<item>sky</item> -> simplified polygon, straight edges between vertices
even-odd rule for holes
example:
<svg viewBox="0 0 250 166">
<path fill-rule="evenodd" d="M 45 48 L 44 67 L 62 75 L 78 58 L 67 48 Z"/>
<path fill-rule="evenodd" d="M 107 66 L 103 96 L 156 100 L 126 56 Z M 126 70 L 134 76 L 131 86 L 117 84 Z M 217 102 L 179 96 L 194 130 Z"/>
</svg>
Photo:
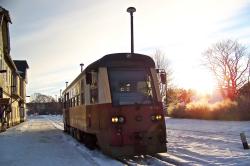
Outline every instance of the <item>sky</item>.
<svg viewBox="0 0 250 166">
<path fill-rule="evenodd" d="M 204 65 L 202 53 L 216 42 L 227 39 L 237 40 L 245 46 L 250 47 L 250 0 L 188 0 L 190 1 L 179 0 L 83 0 L 0 0 L 0 5 L 9 10 L 12 21 L 10 25 L 10 33 L 11 53 L 12 59 L 26 59 L 29 64 L 27 94 L 41 93 L 53 96 L 59 95 L 60 89 L 64 90 L 66 81 L 71 82 L 80 72 L 80 63 L 84 63 L 84 67 L 96 60 L 107 54 L 121 52 L 130 52 L 130 16 L 126 11 L 127 7 L 132 6 L 136 7 L 136 13 L 134 13 L 134 24 L 135 52 L 148 55 L 153 55 L 158 48 L 170 61 L 170 67 L 173 72 L 173 79 L 172 84 L 177 87 L 186 88 L 192 88 L 202 92 L 208 92 L 212 91 L 215 84 L 213 76 Z"/>
</svg>

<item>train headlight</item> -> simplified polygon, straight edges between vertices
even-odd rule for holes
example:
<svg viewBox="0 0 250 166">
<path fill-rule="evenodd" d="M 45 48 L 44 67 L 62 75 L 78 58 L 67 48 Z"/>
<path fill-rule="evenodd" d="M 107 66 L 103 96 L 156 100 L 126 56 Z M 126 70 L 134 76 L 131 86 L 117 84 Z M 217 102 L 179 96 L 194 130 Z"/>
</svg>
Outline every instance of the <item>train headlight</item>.
<svg viewBox="0 0 250 166">
<path fill-rule="evenodd" d="M 112 123 L 124 123 L 125 122 L 125 118 L 121 116 L 115 116 L 111 118 Z"/>
<path fill-rule="evenodd" d="M 151 118 L 152 121 L 155 121 L 156 120 L 156 116 L 154 115 L 152 115 Z"/>
<path fill-rule="evenodd" d="M 156 115 L 156 119 L 159 120 L 163 119 L 162 118 L 162 116 L 160 115 Z"/>
<path fill-rule="evenodd" d="M 112 123 L 117 123 L 118 121 L 118 117 L 112 117 Z"/>
<path fill-rule="evenodd" d="M 163 118 L 162 115 L 156 114 L 158 115 L 152 115 L 151 118 L 152 121 L 159 121 Z"/>
<path fill-rule="evenodd" d="M 119 123 L 124 123 L 125 122 L 125 118 L 123 117 L 119 117 Z"/>
</svg>

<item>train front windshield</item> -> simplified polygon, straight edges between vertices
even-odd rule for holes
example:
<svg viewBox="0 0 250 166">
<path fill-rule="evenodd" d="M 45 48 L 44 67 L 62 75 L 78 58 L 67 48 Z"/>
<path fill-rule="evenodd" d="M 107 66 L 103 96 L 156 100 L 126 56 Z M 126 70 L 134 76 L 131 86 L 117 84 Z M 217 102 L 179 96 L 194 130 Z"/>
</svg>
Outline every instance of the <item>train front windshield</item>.
<svg viewBox="0 0 250 166">
<path fill-rule="evenodd" d="M 142 104 L 152 104 L 154 96 L 153 89 L 152 76 L 151 78 L 150 70 L 145 68 L 112 68 L 110 69 L 109 70 L 109 79 L 113 105 L 121 105 Z"/>
</svg>

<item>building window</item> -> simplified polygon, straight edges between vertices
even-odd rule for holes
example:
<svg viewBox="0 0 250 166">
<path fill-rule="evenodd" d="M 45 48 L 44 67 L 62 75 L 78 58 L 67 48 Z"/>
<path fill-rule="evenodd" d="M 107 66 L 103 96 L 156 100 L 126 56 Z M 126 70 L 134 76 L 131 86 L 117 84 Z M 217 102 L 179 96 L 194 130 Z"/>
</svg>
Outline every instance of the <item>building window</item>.
<svg viewBox="0 0 250 166">
<path fill-rule="evenodd" d="M 4 88 L 0 87 L 0 98 L 3 98 L 3 89 Z"/>
<path fill-rule="evenodd" d="M 0 54 L 0 70 L 3 70 L 3 55 L 1 51 Z"/>
</svg>

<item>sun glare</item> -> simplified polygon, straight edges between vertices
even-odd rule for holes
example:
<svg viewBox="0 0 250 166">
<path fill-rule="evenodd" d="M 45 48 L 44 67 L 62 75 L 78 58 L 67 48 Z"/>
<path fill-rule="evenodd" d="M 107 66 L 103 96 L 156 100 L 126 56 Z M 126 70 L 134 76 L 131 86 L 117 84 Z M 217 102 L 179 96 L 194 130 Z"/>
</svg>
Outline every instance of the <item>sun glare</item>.
<svg viewBox="0 0 250 166">
<path fill-rule="evenodd" d="M 185 82 L 181 81 L 179 83 L 180 87 L 182 87 L 186 89 L 192 89 L 196 91 L 197 93 L 201 95 L 212 94 L 216 88 L 216 81 L 210 72 L 201 68 L 202 69 L 187 69 L 186 68 L 185 73 L 193 73 L 191 74 L 185 74 L 185 75 L 184 79 L 183 77 L 179 80 L 186 80 Z"/>
<path fill-rule="evenodd" d="M 206 80 L 208 81 L 204 81 L 204 83 L 196 83 L 196 86 L 194 88 L 197 92 L 198 93 L 203 95 L 206 94 L 212 94 L 215 88 L 212 81 L 210 80 Z"/>
<path fill-rule="evenodd" d="M 193 90 L 194 89 L 199 93 L 204 95 L 205 94 L 212 94 L 214 91 L 216 86 L 215 81 L 212 77 L 210 77 L 209 73 L 203 73 L 203 75 L 202 73 L 198 79 L 198 77 L 194 78 L 193 86 Z"/>
</svg>

